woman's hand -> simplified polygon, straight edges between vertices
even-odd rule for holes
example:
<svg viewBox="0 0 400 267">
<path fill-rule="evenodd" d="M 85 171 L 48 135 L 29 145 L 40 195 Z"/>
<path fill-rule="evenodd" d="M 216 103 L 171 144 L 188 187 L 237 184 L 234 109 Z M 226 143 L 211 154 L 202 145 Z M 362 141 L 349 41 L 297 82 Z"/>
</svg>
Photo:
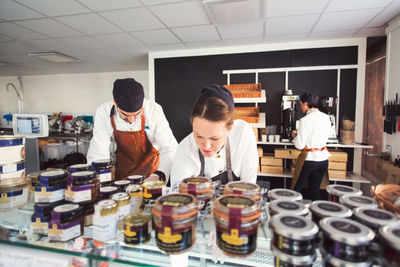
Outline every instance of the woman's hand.
<svg viewBox="0 0 400 267">
<path fill-rule="evenodd" d="M 159 180 L 159 176 L 156 174 L 152 174 L 144 180 L 144 182 L 151 181 L 157 181 Z"/>
</svg>

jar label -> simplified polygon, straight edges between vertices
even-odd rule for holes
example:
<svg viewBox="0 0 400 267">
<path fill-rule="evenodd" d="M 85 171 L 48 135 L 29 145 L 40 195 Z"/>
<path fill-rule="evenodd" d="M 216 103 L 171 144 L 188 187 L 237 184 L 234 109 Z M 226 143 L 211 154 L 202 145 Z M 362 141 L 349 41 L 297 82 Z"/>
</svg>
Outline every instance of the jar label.
<svg viewBox="0 0 400 267">
<path fill-rule="evenodd" d="M 141 244 L 146 242 L 150 239 L 151 235 L 150 236 L 151 231 L 152 230 L 147 227 L 148 224 L 141 227 L 139 227 L 125 226 L 124 237 L 124 239 L 125 243 L 130 244 Z"/>
<path fill-rule="evenodd" d="M 199 177 L 195 178 L 187 178 L 183 180 L 183 183 L 189 184 L 193 184 L 197 185 L 202 184 L 208 182 L 208 179 Z"/>
<path fill-rule="evenodd" d="M 245 191 L 250 191 L 258 189 L 256 188 L 258 187 L 254 184 L 248 183 L 235 183 L 228 186 L 233 189 L 237 189 Z"/>
<path fill-rule="evenodd" d="M 156 228 L 155 231 L 156 241 L 158 248 L 166 252 L 179 252 L 186 249 L 190 248 L 192 245 L 192 227 L 191 227 L 185 231 L 183 231 L 177 234 L 173 234 L 170 227 L 164 227 L 164 232 L 159 232 Z"/>
<path fill-rule="evenodd" d="M 257 237 L 256 231 L 254 234 L 246 235 L 239 236 L 239 231 L 236 229 L 231 229 L 231 233 L 229 234 L 222 232 L 218 227 L 216 232 L 217 236 L 216 238 L 218 247 L 222 250 L 228 253 L 236 255 L 247 255 L 255 251 L 256 247 L 256 235 Z"/>
<path fill-rule="evenodd" d="M 73 202 L 81 202 L 88 201 L 92 200 L 92 191 L 91 189 L 79 191 L 72 191 L 70 186 L 69 185 L 67 189 L 65 192 L 65 200 Z"/>
<path fill-rule="evenodd" d="M 31 223 L 31 228 L 34 233 L 41 234 L 47 234 L 48 228 L 48 222 L 42 222 L 40 218 L 36 218 L 36 221 L 32 222 Z"/>
<path fill-rule="evenodd" d="M 102 184 L 104 182 L 112 181 L 112 177 L 111 170 L 106 170 L 108 171 L 101 171 L 99 174 L 98 178 Z"/>
<path fill-rule="evenodd" d="M 180 206 L 187 205 L 193 202 L 193 197 L 191 197 L 187 195 L 181 195 L 178 194 L 174 195 L 169 195 L 161 198 L 159 201 L 161 205 L 168 206 L 178 207 Z"/>
<path fill-rule="evenodd" d="M 244 197 L 239 196 L 235 195 L 237 196 L 227 196 L 223 197 L 220 199 L 220 203 L 225 206 L 231 208 L 231 207 L 235 208 L 244 208 L 252 206 L 255 203 L 252 199 Z"/>
<path fill-rule="evenodd" d="M 79 224 L 76 225 L 67 229 L 58 229 L 56 223 L 55 225 L 54 223 L 52 228 L 48 229 L 48 234 L 50 242 L 51 241 L 60 241 L 62 242 L 70 240 L 77 237 L 81 235 L 81 225 Z"/>
<path fill-rule="evenodd" d="M 118 209 L 118 220 L 122 220 L 123 219 L 128 215 L 129 215 L 131 207 L 130 206 L 128 202 L 128 205 L 119 206 Z"/>
<path fill-rule="evenodd" d="M 34 192 L 35 200 L 35 202 L 40 203 L 49 203 L 56 202 L 56 201 L 64 199 L 64 195 L 65 189 L 62 189 L 54 191 L 46 191 L 46 187 L 42 187 L 42 191 L 37 192 L 37 191 Z"/>
<path fill-rule="evenodd" d="M 98 241 L 105 242 L 113 239 L 116 238 L 117 234 L 117 226 L 118 214 L 114 213 L 106 216 L 102 216 L 94 215 L 93 220 L 93 227 L 92 225 L 93 233 L 93 239 Z"/>
</svg>

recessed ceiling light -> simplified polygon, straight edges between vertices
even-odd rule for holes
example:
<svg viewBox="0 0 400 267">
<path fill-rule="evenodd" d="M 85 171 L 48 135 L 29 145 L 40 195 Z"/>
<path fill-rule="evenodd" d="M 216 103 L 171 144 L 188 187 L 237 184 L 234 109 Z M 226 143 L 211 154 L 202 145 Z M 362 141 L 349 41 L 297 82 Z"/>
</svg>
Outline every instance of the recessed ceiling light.
<svg viewBox="0 0 400 267">
<path fill-rule="evenodd" d="M 202 0 L 202 4 L 205 6 L 206 10 L 210 17 L 212 21 L 216 24 L 227 24 L 247 22 L 261 19 L 263 15 L 262 11 L 263 9 L 263 1 L 259 0 Z"/>
<path fill-rule="evenodd" d="M 56 52 L 39 52 L 37 53 L 29 53 L 28 56 L 32 56 L 36 57 L 53 62 L 58 63 L 77 62 L 81 61 L 80 60 L 76 58 L 60 53 Z"/>
</svg>

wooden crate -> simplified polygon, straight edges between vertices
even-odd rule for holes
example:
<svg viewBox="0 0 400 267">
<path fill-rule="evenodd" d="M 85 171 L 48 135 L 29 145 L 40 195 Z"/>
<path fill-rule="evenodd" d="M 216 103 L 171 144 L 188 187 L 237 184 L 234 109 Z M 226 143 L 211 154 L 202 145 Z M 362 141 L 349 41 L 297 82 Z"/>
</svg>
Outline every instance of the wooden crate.
<svg viewBox="0 0 400 267">
<path fill-rule="evenodd" d="M 248 122 L 249 123 L 257 123 L 259 122 L 259 118 L 260 108 L 258 107 L 235 107 L 235 110 L 233 115 L 233 119 L 241 119 Z"/>
<path fill-rule="evenodd" d="M 261 171 L 262 173 L 279 174 L 283 174 L 283 166 L 266 166 L 262 165 L 261 167 Z"/>
<path fill-rule="evenodd" d="M 283 166 L 283 159 L 281 158 L 276 158 L 271 154 L 264 154 L 262 158 L 261 159 L 261 165 L 264 166 Z"/>
<path fill-rule="evenodd" d="M 224 87 L 225 87 L 231 91 L 233 98 L 254 98 L 261 97 L 261 85 L 262 84 L 259 83 L 255 84 L 236 84 L 224 85 Z"/>
<path fill-rule="evenodd" d="M 296 149 L 276 149 L 275 148 L 274 153 L 275 158 L 290 159 L 297 159 L 301 151 Z"/>
<path fill-rule="evenodd" d="M 344 170 L 329 170 L 328 168 L 328 177 L 330 178 L 334 178 L 345 179 L 346 177 L 346 171 Z"/>
<path fill-rule="evenodd" d="M 345 152 L 338 150 L 329 150 L 329 151 L 331 155 L 328 160 L 331 161 L 342 162 L 346 162 L 348 161 L 348 157 L 347 152 Z"/>
<path fill-rule="evenodd" d="M 263 156 L 263 149 L 261 147 L 257 147 L 258 155 L 259 158 L 262 158 Z"/>
<path fill-rule="evenodd" d="M 342 170 L 346 171 L 347 167 L 347 162 L 331 161 L 329 161 L 328 165 L 328 169 L 333 170 Z"/>
</svg>

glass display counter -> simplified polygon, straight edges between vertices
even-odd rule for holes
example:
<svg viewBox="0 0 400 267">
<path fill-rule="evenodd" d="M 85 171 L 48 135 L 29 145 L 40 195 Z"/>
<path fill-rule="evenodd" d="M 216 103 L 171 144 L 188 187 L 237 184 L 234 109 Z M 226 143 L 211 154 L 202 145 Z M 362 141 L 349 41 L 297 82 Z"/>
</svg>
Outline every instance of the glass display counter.
<svg viewBox="0 0 400 267">
<path fill-rule="evenodd" d="M 40 253 L 48 253 L 47 259 L 61 260 L 63 258 L 70 264 L 64 266 L 122 266 L 128 265 L 141 266 L 171 266 L 171 262 L 178 261 L 176 266 L 180 266 L 181 258 L 186 256 L 170 256 L 160 251 L 156 244 L 153 230 L 151 240 L 146 244 L 135 246 L 125 244 L 123 232 L 119 230 L 117 239 L 106 243 L 97 242 L 92 239 L 92 226 L 85 227 L 84 236 L 68 242 L 49 242 L 47 236 L 33 234 L 30 227 L 33 210 L 33 200 L 23 207 L 12 211 L 0 212 L 0 246 L 4 255 L 4 247 L 16 256 L 23 251 L 28 251 L 26 255 L 40 255 Z M 271 233 L 268 228 L 268 222 L 266 204 L 265 206 L 258 232 L 256 251 L 248 257 L 238 258 L 223 256 L 222 252 L 215 246 L 215 224 L 211 212 L 203 211 L 199 213 L 195 246 L 187 253 L 188 257 L 188 266 L 274 266 L 274 256 L 270 248 Z M 321 266 L 321 257 L 319 253 L 313 267 Z M 144 212 L 151 211 L 148 206 Z M 104 261 L 110 263 L 110 265 L 104 265 Z"/>
</svg>

